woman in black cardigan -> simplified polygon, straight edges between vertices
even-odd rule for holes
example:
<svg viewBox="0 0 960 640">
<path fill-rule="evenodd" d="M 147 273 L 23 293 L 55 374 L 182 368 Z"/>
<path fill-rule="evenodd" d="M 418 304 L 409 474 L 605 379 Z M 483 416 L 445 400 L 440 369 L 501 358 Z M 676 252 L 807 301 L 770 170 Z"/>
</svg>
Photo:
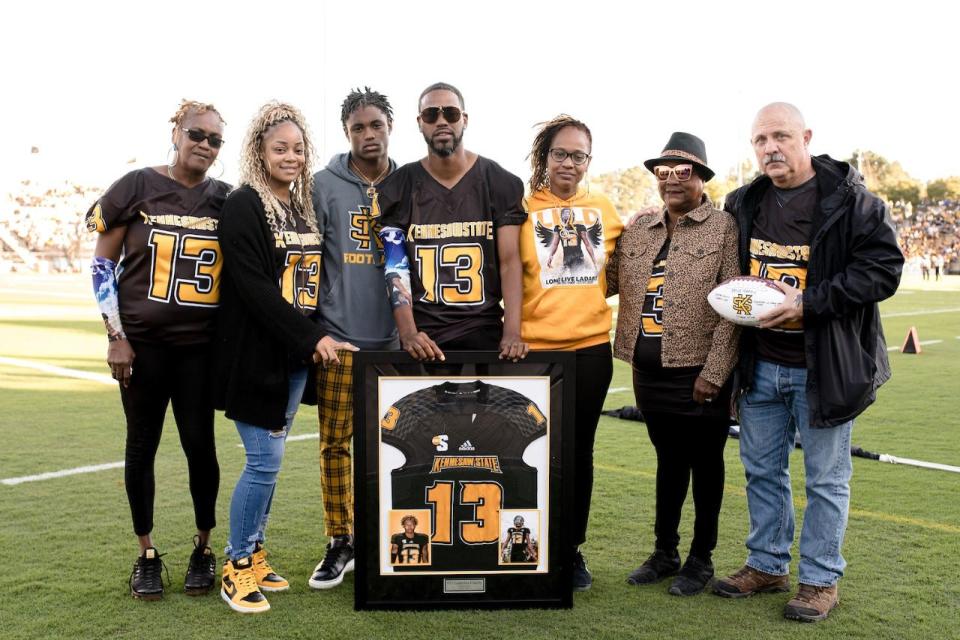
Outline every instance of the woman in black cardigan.
<svg viewBox="0 0 960 640">
<path fill-rule="evenodd" d="M 230 532 L 222 578 L 221 596 L 235 612 L 254 613 L 270 609 L 262 591 L 283 591 L 290 584 L 271 569 L 263 549 L 264 533 L 289 430 L 301 399 L 310 402 L 314 385 L 308 384 L 313 362 L 339 363 L 336 349 L 357 350 L 353 345 L 335 341 L 310 319 L 317 309 L 320 285 L 321 238 L 311 203 L 312 176 L 310 169 L 313 151 L 302 114 L 289 104 L 269 103 L 260 110 L 249 128 L 241 154 L 241 186 L 226 199 L 220 233 L 224 261 L 218 351 L 217 404 L 235 422 L 246 452 L 246 464 L 233 493 L 230 510 Z"/>
</svg>

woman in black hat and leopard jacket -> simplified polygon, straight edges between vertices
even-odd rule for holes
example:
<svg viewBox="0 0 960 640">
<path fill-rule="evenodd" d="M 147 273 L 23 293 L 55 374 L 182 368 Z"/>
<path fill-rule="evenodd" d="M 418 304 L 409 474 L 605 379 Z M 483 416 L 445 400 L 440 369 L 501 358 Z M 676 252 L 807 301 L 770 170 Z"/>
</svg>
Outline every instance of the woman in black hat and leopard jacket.
<svg viewBox="0 0 960 640">
<path fill-rule="evenodd" d="M 715 547 L 724 480 L 723 449 L 728 435 L 730 387 L 729 378 L 737 357 L 738 328 L 718 316 L 707 303 L 707 294 L 717 283 L 740 274 L 737 256 L 737 228 L 731 215 L 714 207 L 704 193 L 704 185 L 715 174 L 708 168 L 704 143 L 690 133 L 674 132 L 660 156 L 643 163 L 656 177 L 664 208 L 641 216 L 622 235 L 607 269 L 608 296 L 619 292 L 619 309 L 613 355 L 632 364 L 636 399 L 657 454 L 655 549 L 647 560 L 626 579 L 632 585 L 653 584 L 676 574 L 668 592 L 677 596 L 701 593 L 713 575 L 712 552 Z M 681 569 L 678 527 L 692 472 L 696 516 L 690 552 Z"/>
</svg>

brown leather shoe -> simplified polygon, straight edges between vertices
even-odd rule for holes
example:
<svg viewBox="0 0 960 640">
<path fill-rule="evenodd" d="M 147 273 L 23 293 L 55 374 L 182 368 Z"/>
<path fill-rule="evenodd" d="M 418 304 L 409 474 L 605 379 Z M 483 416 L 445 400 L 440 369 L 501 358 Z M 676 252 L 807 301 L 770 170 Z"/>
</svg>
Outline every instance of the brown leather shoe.
<svg viewBox="0 0 960 640">
<path fill-rule="evenodd" d="M 829 615 L 830 611 L 838 605 L 839 599 L 837 585 L 826 587 L 810 585 L 800 583 L 798 592 L 786 605 L 784 611 L 784 618 L 806 622 L 815 622 L 823 620 Z"/>
<path fill-rule="evenodd" d="M 789 575 L 777 575 L 766 573 L 745 565 L 735 573 L 723 579 L 715 581 L 713 588 L 713 593 L 722 597 L 737 598 L 747 597 L 759 593 L 773 593 L 786 592 L 790 590 Z"/>
</svg>

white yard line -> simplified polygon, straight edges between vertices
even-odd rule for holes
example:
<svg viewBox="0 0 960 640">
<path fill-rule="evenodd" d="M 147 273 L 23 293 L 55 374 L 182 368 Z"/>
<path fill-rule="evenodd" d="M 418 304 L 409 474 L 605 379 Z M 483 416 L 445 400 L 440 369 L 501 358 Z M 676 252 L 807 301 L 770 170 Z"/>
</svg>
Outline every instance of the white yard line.
<svg viewBox="0 0 960 640">
<path fill-rule="evenodd" d="M 28 482 L 39 481 L 59 478 L 79 474 L 90 473 L 125 467 L 124 462 L 120 461 L 96 465 L 92 465 L 25 476 L 9 478 L 0 480 L 0 484 L 12 486 Z M 287 442 L 319 439 L 319 433 L 310 433 L 287 437 Z M 236 446 L 243 447 L 242 443 Z"/>
<path fill-rule="evenodd" d="M 124 461 L 86 466 L 26 476 L 2 479 L 0 483 L 12 486 L 27 482 L 45 480 L 59 478 L 79 474 L 89 473 L 124 467 Z"/>
<path fill-rule="evenodd" d="M 0 364 L 4 364 L 32 369 L 55 375 L 82 379 L 100 383 L 105 385 L 116 386 L 117 382 L 108 375 L 60 367 L 43 363 L 20 359 L 0 356 Z"/>
<path fill-rule="evenodd" d="M 617 393 L 621 392 L 628 391 L 631 389 L 627 387 L 617 387 L 615 388 L 609 388 L 608 391 L 608 395 L 613 393 Z"/>
<path fill-rule="evenodd" d="M 90 300 L 92 305 L 94 298 L 93 293 L 63 292 L 51 291 L 32 289 L 0 288 L 0 294 L 7 294 L 31 296 L 46 298 L 60 298 L 84 300 Z"/>
<path fill-rule="evenodd" d="M 960 308 L 951 308 L 947 309 L 923 310 L 891 313 L 885 314 L 881 314 L 881 318 L 884 319 L 898 317 L 905 317 L 927 315 L 960 312 Z"/>
<path fill-rule="evenodd" d="M 920 341 L 918 345 L 923 346 L 931 344 L 935 344 L 943 342 L 943 340 L 938 339 L 934 340 Z M 893 347 L 888 347 L 887 351 L 897 351 L 902 348 L 898 346 L 891 346 Z"/>
</svg>

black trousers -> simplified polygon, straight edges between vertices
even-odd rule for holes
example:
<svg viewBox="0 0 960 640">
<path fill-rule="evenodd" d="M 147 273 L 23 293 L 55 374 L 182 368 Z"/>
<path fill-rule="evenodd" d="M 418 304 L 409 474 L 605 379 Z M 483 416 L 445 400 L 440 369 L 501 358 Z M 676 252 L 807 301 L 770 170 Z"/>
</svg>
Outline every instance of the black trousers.
<svg viewBox="0 0 960 640">
<path fill-rule="evenodd" d="M 693 481 L 693 498 L 695 511 L 694 534 L 689 554 L 704 560 L 710 560 L 717 541 L 719 515 L 722 502 L 725 472 L 724 468 L 723 451 L 728 435 L 729 418 L 688 416 L 665 413 L 643 412 L 649 435 L 657 454 L 655 535 L 657 548 L 672 554 L 679 546 L 678 528 L 691 477 Z"/>
<path fill-rule="evenodd" d="M 177 347 L 130 341 L 135 353 L 129 388 L 120 388 L 127 425 L 125 460 L 125 483 L 136 536 L 146 535 L 152 532 L 155 489 L 154 463 L 162 432 L 167 405 L 171 403 L 183 450 L 187 458 L 190 490 L 193 501 L 196 525 L 199 530 L 209 530 L 215 526 L 215 505 L 219 487 L 219 471 L 214 438 L 214 419 L 211 358 L 212 351 L 208 345 Z"/>
<path fill-rule="evenodd" d="M 612 378 L 613 366 L 611 345 L 607 342 L 600 345 L 576 350 L 576 374 L 575 451 L 574 460 L 575 478 L 573 524 L 573 545 L 579 545 L 585 542 L 591 502 L 594 472 L 593 467 L 593 451 L 597 428 L 604 401 Z"/>
</svg>

